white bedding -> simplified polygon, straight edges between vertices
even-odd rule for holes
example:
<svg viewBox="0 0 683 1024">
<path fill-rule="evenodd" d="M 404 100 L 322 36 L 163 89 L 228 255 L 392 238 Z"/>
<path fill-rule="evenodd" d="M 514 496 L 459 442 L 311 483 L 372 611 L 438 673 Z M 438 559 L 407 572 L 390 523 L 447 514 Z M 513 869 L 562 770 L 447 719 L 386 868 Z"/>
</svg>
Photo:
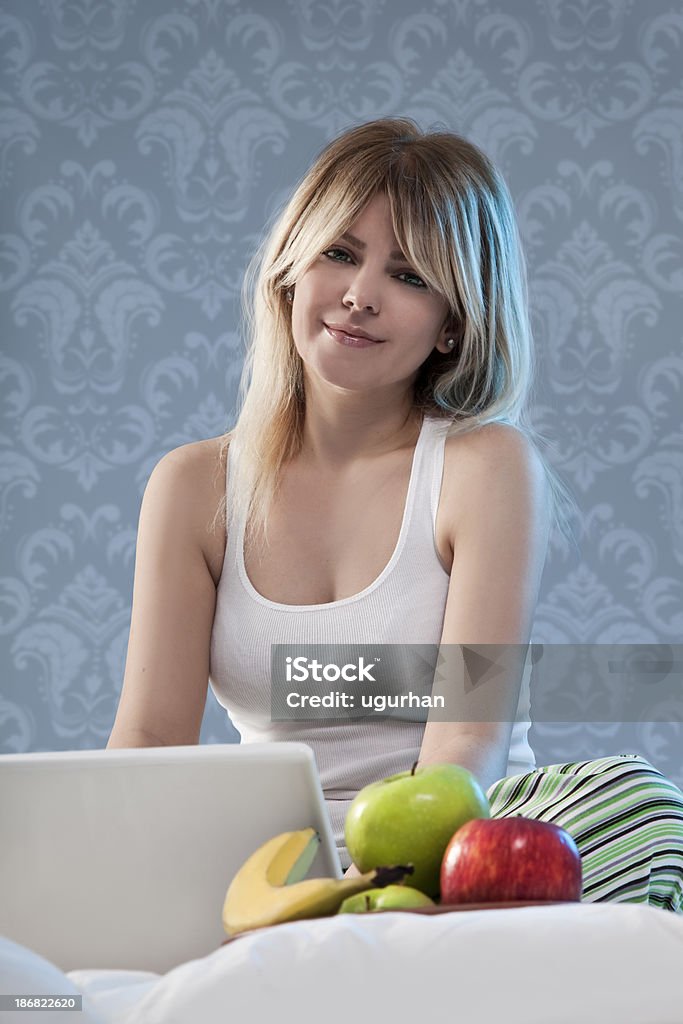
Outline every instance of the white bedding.
<svg viewBox="0 0 683 1024">
<path fill-rule="evenodd" d="M 567 904 L 425 916 L 397 912 L 368 915 L 346 915 L 281 925 L 244 936 L 203 958 L 187 962 L 163 975 L 140 971 L 76 970 L 65 975 L 35 953 L 0 937 L 0 992 L 82 992 L 83 1013 L 59 1012 L 59 1024 L 222 1024 L 226 1021 L 289 1024 L 349 1024 L 353 1020 L 392 1024 L 422 1024 L 444 1020 L 523 1024 L 683 1024 L 683 915 L 634 904 Z M 46 1024 L 46 1013 L 2 1013 L 2 1024 Z"/>
</svg>

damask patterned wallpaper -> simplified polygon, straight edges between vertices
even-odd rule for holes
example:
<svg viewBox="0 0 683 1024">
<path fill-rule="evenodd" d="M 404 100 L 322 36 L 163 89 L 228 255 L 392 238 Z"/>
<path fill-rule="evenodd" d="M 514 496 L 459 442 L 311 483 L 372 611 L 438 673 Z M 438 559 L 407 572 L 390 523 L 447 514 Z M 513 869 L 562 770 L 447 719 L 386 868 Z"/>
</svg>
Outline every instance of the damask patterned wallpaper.
<svg viewBox="0 0 683 1024">
<path fill-rule="evenodd" d="M 532 637 L 539 644 L 647 644 L 668 651 L 683 635 L 683 451 L 681 446 L 683 223 L 683 4 L 667 0 L 421 0 L 37 0 L 4 0 L 0 14 L 2 246 L 0 277 L 2 315 L 0 464 L 2 560 L 0 572 L 0 752 L 105 746 L 124 677 L 138 514 L 147 476 L 163 454 L 184 443 L 218 435 L 230 426 L 240 372 L 239 295 L 243 271 L 266 222 L 325 143 L 344 127 L 396 113 L 467 134 L 500 165 L 514 197 L 527 253 L 539 372 L 533 419 L 552 445 L 547 453 L 578 499 L 580 540 L 577 551 L 553 535 Z M 681 711 L 662 705 L 649 723 L 534 722 L 531 737 L 539 764 L 633 750 L 682 783 Z M 201 741 L 222 742 L 238 738 L 209 691 Z M 590 672 L 565 694 L 590 719 Z"/>
</svg>

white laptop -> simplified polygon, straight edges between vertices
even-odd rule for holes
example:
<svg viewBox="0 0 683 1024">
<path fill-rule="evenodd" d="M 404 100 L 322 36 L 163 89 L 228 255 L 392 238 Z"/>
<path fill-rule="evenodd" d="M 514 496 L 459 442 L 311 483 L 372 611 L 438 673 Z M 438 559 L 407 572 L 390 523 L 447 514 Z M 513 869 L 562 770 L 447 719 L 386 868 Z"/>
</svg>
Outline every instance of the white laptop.
<svg viewBox="0 0 683 1024">
<path fill-rule="evenodd" d="M 343 877 L 312 749 L 304 743 L 281 742 L 35 753 L 0 756 L 0 933 L 44 956 L 64 971 L 85 968 L 139 969 L 163 973 L 182 962 L 212 954 L 226 937 L 220 918 L 228 885 L 246 858 L 265 841 L 281 832 L 315 827 L 322 839 L 308 877 Z"/>
</svg>

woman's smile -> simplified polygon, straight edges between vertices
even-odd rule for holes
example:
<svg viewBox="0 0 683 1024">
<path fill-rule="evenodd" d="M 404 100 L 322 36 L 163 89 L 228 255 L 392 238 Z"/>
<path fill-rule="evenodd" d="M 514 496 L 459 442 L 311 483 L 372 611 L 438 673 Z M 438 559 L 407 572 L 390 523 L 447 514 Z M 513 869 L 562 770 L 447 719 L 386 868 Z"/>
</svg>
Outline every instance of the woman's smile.
<svg viewBox="0 0 683 1024">
<path fill-rule="evenodd" d="M 335 341 L 342 345 L 353 348 L 371 348 L 383 343 L 380 339 L 375 340 L 365 336 L 349 334 L 341 330 L 335 329 L 325 324 L 325 330 Z"/>
</svg>

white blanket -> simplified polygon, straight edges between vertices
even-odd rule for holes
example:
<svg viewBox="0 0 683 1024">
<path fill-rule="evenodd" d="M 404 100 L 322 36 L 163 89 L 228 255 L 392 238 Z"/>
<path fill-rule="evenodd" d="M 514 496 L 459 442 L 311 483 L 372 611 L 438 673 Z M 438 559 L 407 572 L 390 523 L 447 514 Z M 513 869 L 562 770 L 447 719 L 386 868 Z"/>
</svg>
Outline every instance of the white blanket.
<svg viewBox="0 0 683 1024">
<path fill-rule="evenodd" d="M 683 916 L 639 904 L 569 904 L 461 912 L 427 916 L 399 912 L 340 916 L 280 925 L 243 936 L 201 959 L 188 962 L 162 975 L 139 971 L 77 970 L 65 975 L 31 951 L 0 938 L 0 992 L 83 992 L 84 1013 L 60 1013 L 59 1024 L 225 1024 L 226 1020 L 262 1024 L 349 1024 L 354 1020 L 393 1024 L 423 1024 L 441 1020 L 544 1024 L 679 1024 L 683 1021 Z M 45 1024 L 46 1014 L 2 1013 L 2 1024 Z"/>
</svg>

